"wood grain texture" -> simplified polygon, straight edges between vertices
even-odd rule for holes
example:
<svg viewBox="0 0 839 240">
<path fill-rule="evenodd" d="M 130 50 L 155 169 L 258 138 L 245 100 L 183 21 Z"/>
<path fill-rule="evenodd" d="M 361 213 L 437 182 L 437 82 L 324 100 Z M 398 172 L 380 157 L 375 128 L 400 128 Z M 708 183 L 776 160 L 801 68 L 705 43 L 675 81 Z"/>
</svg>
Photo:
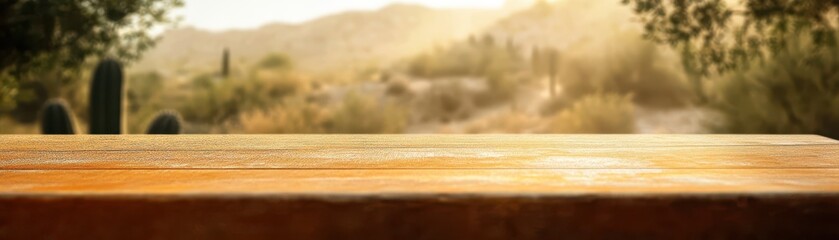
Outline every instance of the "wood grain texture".
<svg viewBox="0 0 839 240">
<path fill-rule="evenodd" d="M 838 238 L 839 227 L 839 141 L 817 136 L 721 135 L 420 135 L 90 136 L 74 136 L 0 136 L 0 239 L 54 238 L 59 239 L 108 238 L 135 239 L 208 238 L 319 239 L 342 238 L 377 239 L 467 239 L 612 238 Z"/>
<path fill-rule="evenodd" d="M 453 169 L 577 169 L 585 168 L 614 169 L 733 168 L 781 169 L 790 168 L 839 168 L 839 144 L 833 145 L 736 146 L 645 147 L 623 148 L 601 147 L 550 147 L 546 146 L 526 148 L 487 147 L 478 145 L 458 148 L 439 148 L 427 146 L 414 146 L 402 148 L 305 148 L 274 150 L 163 150 L 159 151 L 139 150 L 29 151 L 7 151 L 0 155 L 0 168 L 8 170 L 15 169 L 57 170 L 62 169 L 281 169 Z"/>
<path fill-rule="evenodd" d="M 330 169 L 326 170 L 71 170 L 45 170 L 5 171 L 0 174 L 0 181 L 5 195 L 157 195 L 162 196 L 215 195 L 242 196 L 257 194 L 275 195 L 370 196 L 399 197 L 419 197 L 441 195 L 498 195 L 513 196 L 588 195 L 699 195 L 732 194 L 822 194 L 839 192 L 839 169 L 617 169 L 587 169 L 469 170 Z"/>
<path fill-rule="evenodd" d="M 213 150 L 263 150 L 343 148 L 396 148 L 427 147 L 443 149 L 481 146 L 491 148 L 514 149 L 538 147 L 592 147 L 629 148 L 645 146 L 670 147 L 679 146 L 731 146 L 754 145 L 761 146 L 838 144 L 836 140 L 814 135 L 198 135 L 152 136 L 148 135 L 118 136 L 72 135 L 73 136 L 5 135 L 0 138 L 0 151 L 20 150 L 25 151 L 138 150 L 162 151 L 167 150 Z"/>
<path fill-rule="evenodd" d="M 818 136 L 783 136 L 761 135 L 744 136 L 726 135 L 476 135 L 469 136 L 459 135 L 393 135 L 389 136 L 357 135 L 217 136 L 11 136 L 0 138 L 0 170 L 97 169 L 585 169 L 629 169 L 734 168 L 738 169 L 839 168 L 839 142 Z"/>
</svg>

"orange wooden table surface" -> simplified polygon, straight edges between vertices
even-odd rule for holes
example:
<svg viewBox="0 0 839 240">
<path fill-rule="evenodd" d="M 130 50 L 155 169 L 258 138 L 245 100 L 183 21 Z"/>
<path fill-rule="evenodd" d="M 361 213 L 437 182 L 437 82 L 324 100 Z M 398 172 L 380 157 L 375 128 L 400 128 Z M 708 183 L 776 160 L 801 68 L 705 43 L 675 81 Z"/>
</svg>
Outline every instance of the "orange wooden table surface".
<svg viewBox="0 0 839 240">
<path fill-rule="evenodd" d="M 839 237 L 839 141 L 817 136 L 699 135 L 374 135 L 80 136 L 0 136 L 0 239 L 41 237 L 54 238 L 157 238 L 190 237 L 221 238 L 319 238 L 352 237 L 370 239 L 401 238 L 443 238 L 660 237 Z"/>
</svg>

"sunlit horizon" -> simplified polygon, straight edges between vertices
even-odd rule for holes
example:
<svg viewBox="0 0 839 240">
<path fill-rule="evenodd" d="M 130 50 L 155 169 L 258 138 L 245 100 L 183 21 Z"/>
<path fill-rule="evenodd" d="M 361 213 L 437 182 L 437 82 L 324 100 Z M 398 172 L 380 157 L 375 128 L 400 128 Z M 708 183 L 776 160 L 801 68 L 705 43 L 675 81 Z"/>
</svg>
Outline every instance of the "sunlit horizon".
<svg viewBox="0 0 839 240">
<path fill-rule="evenodd" d="M 184 7 L 176 11 L 175 15 L 183 18 L 179 25 L 214 31 L 220 31 L 240 29 L 250 29 L 273 23 L 299 23 L 346 11 L 373 10 L 397 3 L 414 4 L 437 8 L 499 8 L 504 6 L 506 0 L 356 0 L 350 1 L 328 0 L 309 1 L 265 0 L 246 0 L 232 1 L 210 0 L 186 0 Z"/>
</svg>

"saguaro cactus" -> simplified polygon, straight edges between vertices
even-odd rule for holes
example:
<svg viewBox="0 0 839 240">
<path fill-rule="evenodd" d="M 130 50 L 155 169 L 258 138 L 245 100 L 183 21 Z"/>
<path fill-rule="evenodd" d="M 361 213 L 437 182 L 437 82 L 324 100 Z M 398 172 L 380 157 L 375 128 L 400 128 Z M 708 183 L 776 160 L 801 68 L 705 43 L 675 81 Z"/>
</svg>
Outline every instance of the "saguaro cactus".
<svg viewBox="0 0 839 240">
<path fill-rule="evenodd" d="M 96 68 L 93 77 L 90 92 L 90 115 L 89 124 L 90 134 L 120 134 L 122 126 L 122 106 L 124 77 L 121 63 L 115 60 L 106 59 L 100 62 Z"/>
<path fill-rule="evenodd" d="M 181 120 L 180 116 L 177 112 L 173 111 L 163 111 L 155 118 L 151 124 L 148 129 L 147 134 L 177 134 L 181 133 Z"/>
<path fill-rule="evenodd" d="M 221 76 L 225 78 L 229 77 L 229 70 L 230 72 L 229 65 L 229 59 L 230 55 L 229 50 L 228 48 L 225 48 L 223 52 L 222 61 Z"/>
<path fill-rule="evenodd" d="M 67 105 L 63 100 L 57 99 L 48 101 L 42 109 L 41 114 L 41 130 L 43 134 L 53 134 L 57 135 L 62 134 L 75 134 L 75 129 L 72 114 Z"/>
</svg>

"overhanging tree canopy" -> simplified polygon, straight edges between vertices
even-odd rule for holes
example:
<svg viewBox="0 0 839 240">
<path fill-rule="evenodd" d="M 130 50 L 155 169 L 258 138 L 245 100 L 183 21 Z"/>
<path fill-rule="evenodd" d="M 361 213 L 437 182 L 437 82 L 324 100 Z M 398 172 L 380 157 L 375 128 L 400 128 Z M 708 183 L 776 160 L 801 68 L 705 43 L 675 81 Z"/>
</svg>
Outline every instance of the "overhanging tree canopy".
<svg viewBox="0 0 839 240">
<path fill-rule="evenodd" d="M 80 65 L 87 56 L 110 54 L 123 59 L 136 59 L 142 51 L 148 49 L 155 40 L 147 32 L 155 24 L 171 22 L 170 17 L 166 14 L 169 9 L 182 5 L 182 0 L 85 0 L 63 1 L 41 0 L 7 0 L 0 4 L 0 53 L 0 71 L 25 71 L 43 64 L 55 64 L 59 66 L 72 68 Z"/>
<path fill-rule="evenodd" d="M 836 43 L 837 10 L 839 10 L 839 1 L 831 0 L 742 0 L 737 2 L 728 0 L 623 0 L 623 3 L 631 5 L 644 24 L 646 36 L 655 41 L 669 44 L 683 51 L 687 67 L 693 68 L 703 75 L 713 71 L 724 72 L 741 66 L 754 59 L 773 55 L 785 47 L 788 40 L 787 36 L 792 33 L 809 35 L 814 47 L 831 46 Z"/>
<path fill-rule="evenodd" d="M 172 8 L 182 6 L 182 0 L 69 0 L 65 1 L 49 0 L 0 0 L 0 95 L 0 109 L 8 109 L 13 107 L 19 81 L 28 73 L 59 68 L 71 70 L 80 67 L 88 57 L 109 55 L 124 61 L 136 60 L 143 51 L 151 47 L 155 39 L 147 32 L 155 25 L 174 21 L 167 13 Z"/>
</svg>

